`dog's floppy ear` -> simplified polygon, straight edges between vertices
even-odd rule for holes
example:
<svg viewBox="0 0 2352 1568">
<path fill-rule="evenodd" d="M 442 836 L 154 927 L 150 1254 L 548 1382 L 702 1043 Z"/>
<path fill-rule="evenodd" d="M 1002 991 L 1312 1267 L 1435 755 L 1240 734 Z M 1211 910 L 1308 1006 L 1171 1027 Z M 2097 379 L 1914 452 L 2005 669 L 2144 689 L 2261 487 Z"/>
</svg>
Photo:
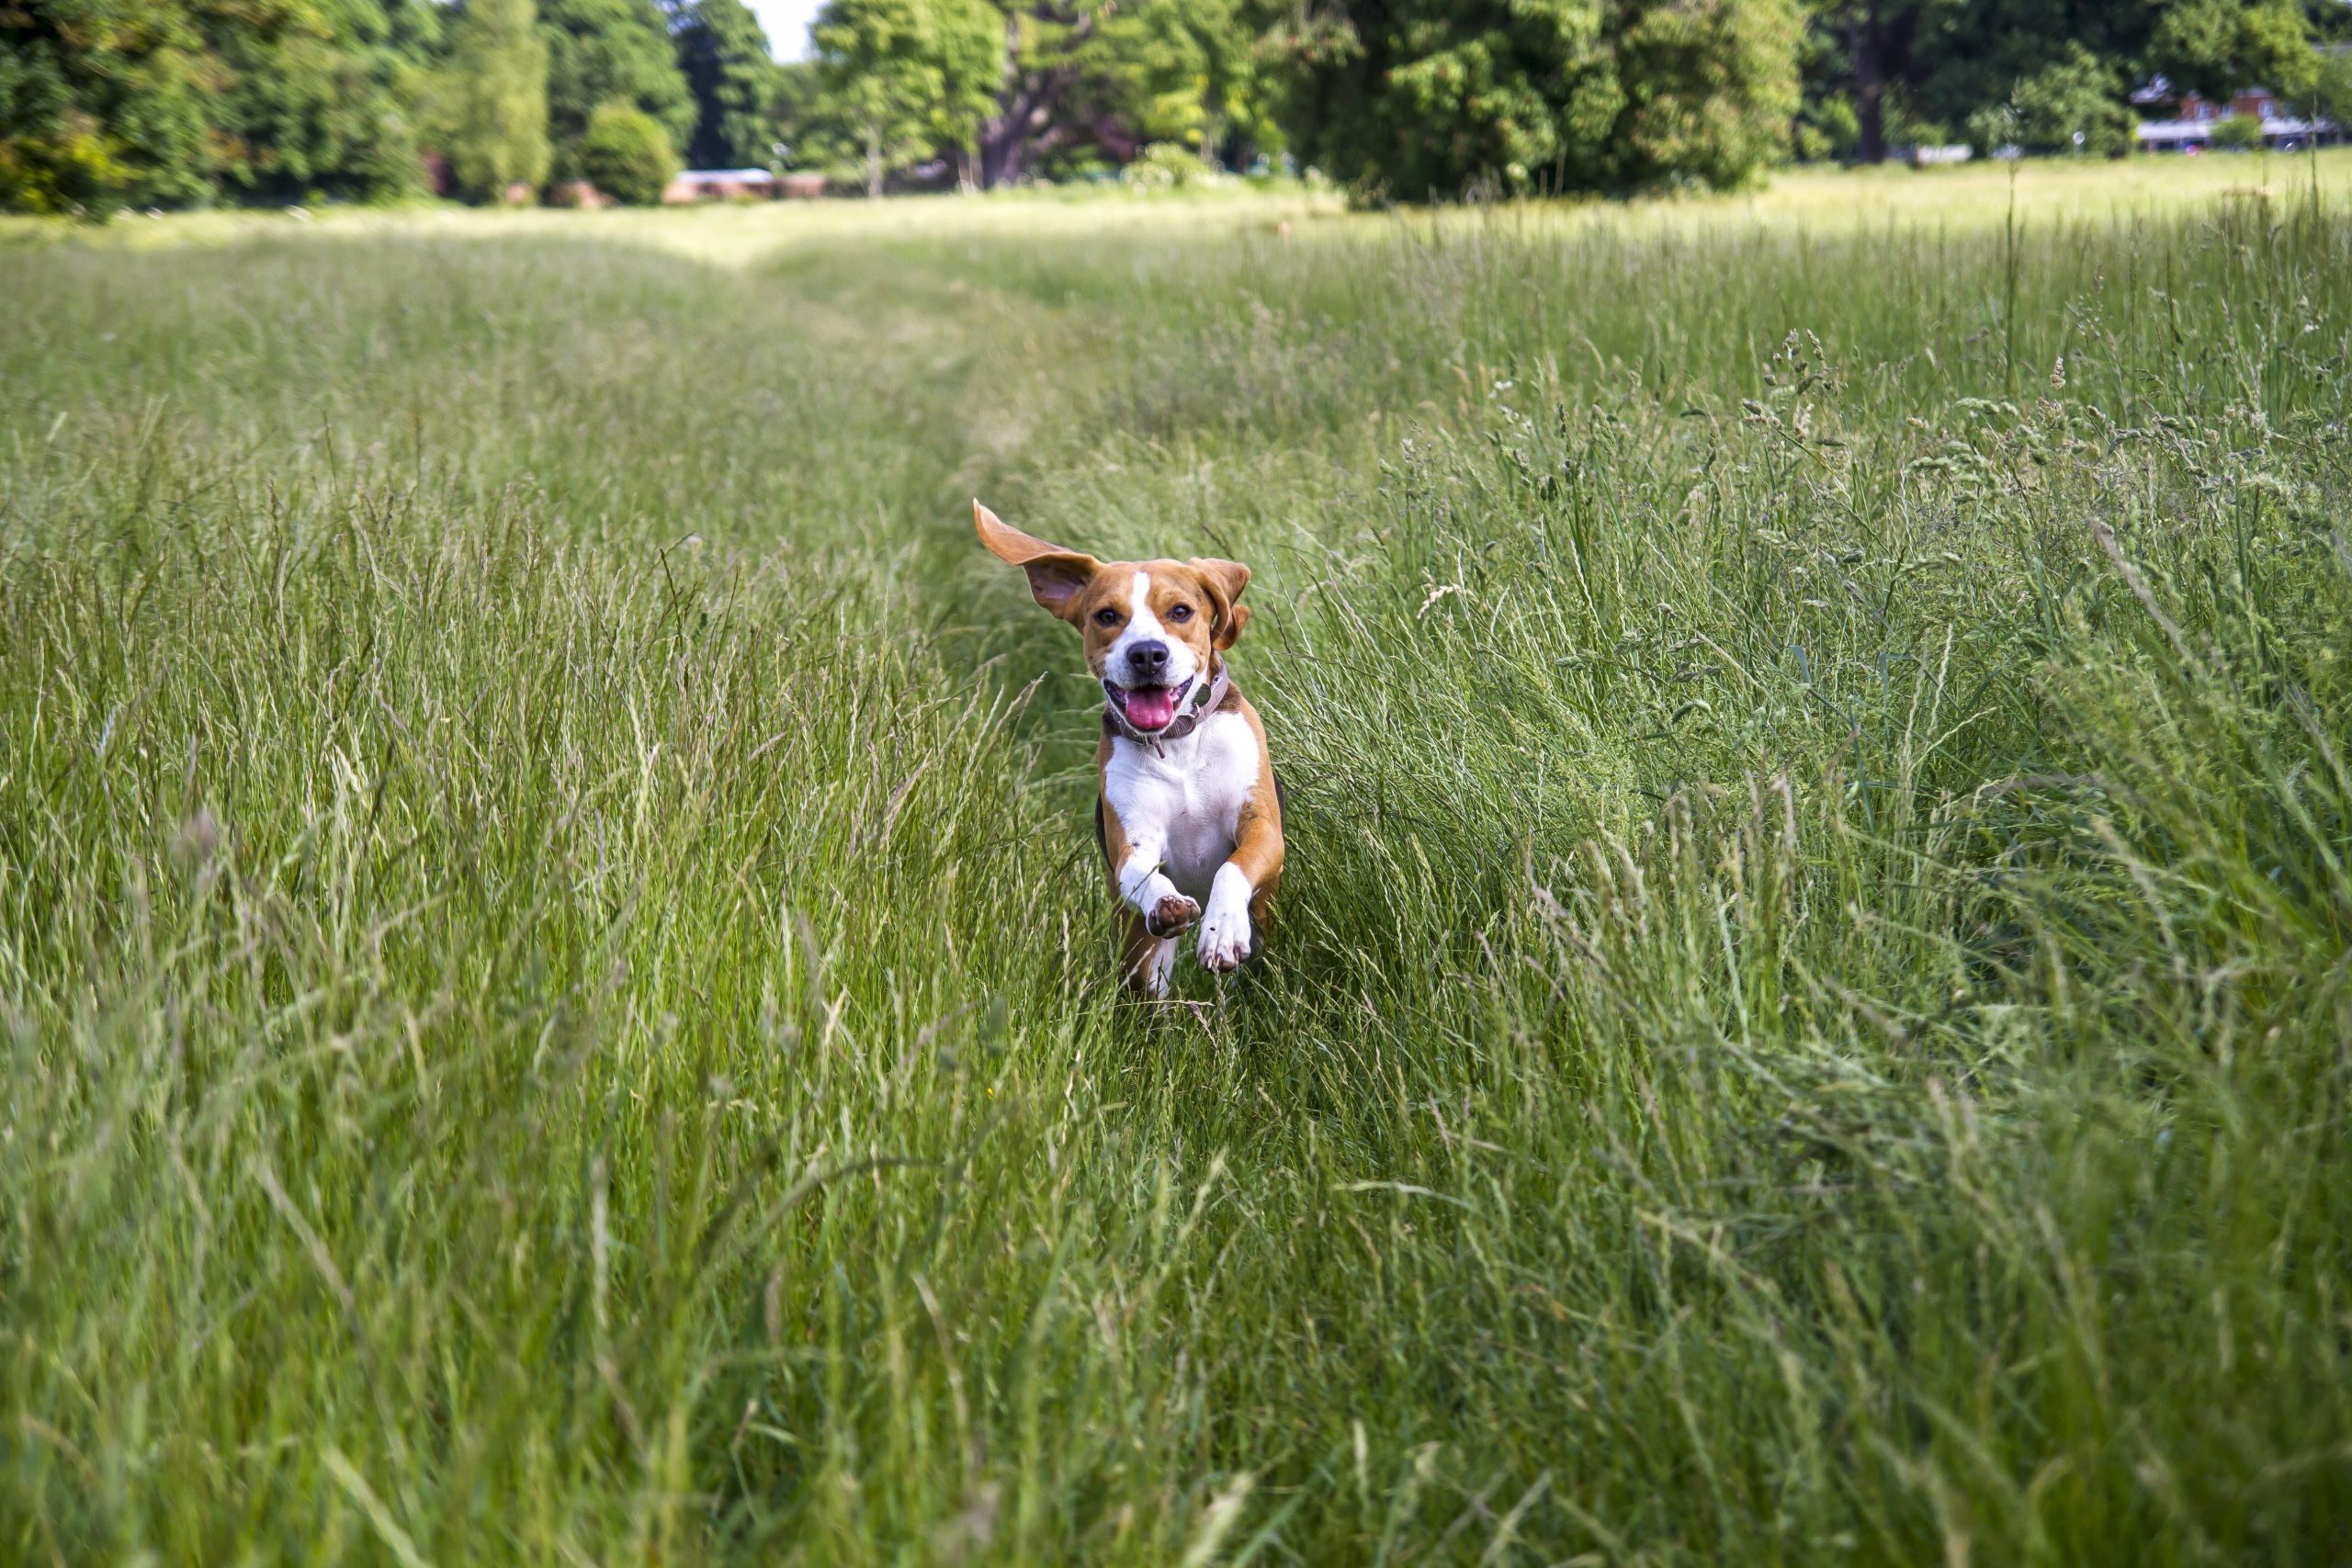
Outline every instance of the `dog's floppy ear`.
<svg viewBox="0 0 2352 1568">
<path fill-rule="evenodd" d="M 1199 577 L 1212 605 L 1212 646 L 1218 650 L 1229 649 L 1236 642 L 1251 612 L 1249 607 L 1238 603 L 1251 576 L 1248 568 L 1237 562 L 1213 558 L 1193 558 L 1187 565 Z"/>
<path fill-rule="evenodd" d="M 1009 526 L 976 499 L 974 509 L 975 527 L 982 543 L 1000 558 L 1024 569 L 1035 602 L 1060 618 L 1069 619 L 1080 596 L 1099 570 L 1101 563 L 1090 556 L 1059 548 Z"/>
</svg>

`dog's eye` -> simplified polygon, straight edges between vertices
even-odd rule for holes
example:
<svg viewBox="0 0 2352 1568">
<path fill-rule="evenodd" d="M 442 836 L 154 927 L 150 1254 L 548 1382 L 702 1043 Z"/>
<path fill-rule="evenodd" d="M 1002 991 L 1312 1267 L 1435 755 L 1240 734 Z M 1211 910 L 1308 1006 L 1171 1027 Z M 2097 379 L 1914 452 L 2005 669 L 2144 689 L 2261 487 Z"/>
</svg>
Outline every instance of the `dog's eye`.
<svg viewBox="0 0 2352 1568">
<path fill-rule="evenodd" d="M 1189 620 L 1194 615 L 1192 607 L 1186 604 L 1180 604 L 1171 607 L 1168 613 L 1168 617 L 1170 621 L 1181 622 Z"/>
<path fill-rule="evenodd" d="M 1098 625 L 1107 627 L 1117 626 L 1123 618 L 1118 611 L 1114 608 L 1106 607 L 1098 611 L 1093 617 Z"/>
</svg>

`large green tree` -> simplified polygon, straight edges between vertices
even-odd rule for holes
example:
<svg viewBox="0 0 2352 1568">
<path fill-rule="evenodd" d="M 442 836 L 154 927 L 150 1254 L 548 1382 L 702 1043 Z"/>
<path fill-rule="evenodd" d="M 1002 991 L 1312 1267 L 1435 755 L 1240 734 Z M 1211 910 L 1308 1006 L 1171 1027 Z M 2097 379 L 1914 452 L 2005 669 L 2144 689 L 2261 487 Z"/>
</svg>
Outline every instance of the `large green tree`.
<svg viewBox="0 0 2352 1568">
<path fill-rule="evenodd" d="M 1259 44 L 1274 6 L 1258 0 L 997 0 L 1005 40 L 995 105 L 978 133 L 982 183 L 993 186 L 1092 155 L 1123 162 L 1148 141 L 1177 141 L 1199 145 L 1211 155 L 1234 137 L 1255 145 L 1272 139 L 1272 90 L 1260 67 Z"/>
<path fill-rule="evenodd" d="M 210 108 L 220 181 L 235 194 L 283 200 L 312 191 L 368 197 L 410 193 L 421 184 L 415 114 L 440 28 L 439 8 L 425 0 L 222 0 L 198 13 L 220 69 L 221 89 Z"/>
<path fill-rule="evenodd" d="M 1794 59 L 1802 24 L 1793 0 L 1648 0 L 1611 6 L 1611 70 L 1625 101 L 1589 182 L 1591 188 L 1626 190 L 1681 182 L 1734 189 L 1786 154 L 1788 125 L 1800 102 Z"/>
<path fill-rule="evenodd" d="M 37 4 L 0 5 L 0 208 L 36 211 L 105 213 L 126 202 L 175 204 L 202 201 L 211 194 L 214 162 L 209 117 L 221 75 L 192 13 L 178 0 L 42 0 Z"/>
<path fill-rule="evenodd" d="M 685 143 L 695 129 L 696 107 L 672 42 L 667 16 L 650 0 L 541 0 L 540 26 L 548 46 L 547 111 L 559 174 L 576 175 L 576 149 L 596 110 L 609 104 L 624 104 L 647 113 L 659 122 L 673 146 Z"/>
<path fill-rule="evenodd" d="M 880 196 L 887 170 L 921 153 L 927 109 L 941 89 L 924 41 L 928 31 L 927 0 L 827 0 L 812 25 L 811 34 L 822 85 L 822 112 L 845 130 L 859 150 L 868 197 Z"/>
<path fill-rule="evenodd" d="M 478 200 L 498 200 L 514 185 L 536 186 L 548 178 L 551 158 L 548 133 L 548 46 L 537 27 L 533 0 L 468 0 L 453 32 L 448 69 L 439 86 L 436 107 L 453 175 L 461 193 Z"/>
<path fill-rule="evenodd" d="M 826 118 L 843 130 L 860 151 L 868 194 L 879 194 L 886 172 L 944 150 L 960 154 L 970 146 L 993 102 L 999 79 L 1000 17 L 984 0 L 828 0 L 812 27 Z"/>
<path fill-rule="evenodd" d="M 888 171 L 944 154 L 954 161 L 960 183 L 994 186 L 1102 161 L 1123 163 L 1150 141 L 1176 141 L 1231 158 L 1281 140 L 1273 105 L 1279 79 L 1265 71 L 1259 44 L 1272 0 L 832 0 L 818 17 L 815 92 L 786 73 L 797 162 L 859 163 L 873 189 Z"/>
<path fill-rule="evenodd" d="M 1413 199 L 1541 188 L 1618 191 L 1689 180 L 1724 187 L 1744 182 L 1781 152 L 1798 101 L 1795 60 L 1800 23 L 1791 0 L 1343 0 L 1283 34 L 1282 49 L 1296 76 L 1288 119 L 1297 151 L 1356 189 Z"/>
<path fill-rule="evenodd" d="M 1856 155 L 1864 163 L 1880 163 L 1887 154 L 1890 112 L 1899 107 L 1915 84 L 1915 62 L 1927 0 L 1819 0 L 1813 13 L 1814 48 L 1806 51 L 1808 118 L 1827 125 L 1850 120 Z M 1815 100 L 1833 107 L 1825 114 L 1811 108 Z"/>
<path fill-rule="evenodd" d="M 1197 73 L 1191 96 L 1197 100 L 1200 124 L 1197 139 L 1204 156 L 1232 167 L 1245 167 L 1258 152 L 1278 150 L 1283 142 L 1279 116 L 1282 74 L 1272 67 L 1263 42 L 1276 8 L 1263 0 L 1193 0 L 1184 6 L 1159 7 L 1177 16 L 1190 44 Z"/>
<path fill-rule="evenodd" d="M 1295 147 L 1344 183 L 1408 198 L 1458 195 L 1477 182 L 1524 183 L 1549 171 L 1566 152 L 1598 147 L 1624 105 L 1604 64 L 1599 0 L 1550 0 L 1457 8 L 1435 0 L 1356 0 L 1322 13 L 1283 39 L 1284 52 L 1297 74 L 1290 129 Z"/>
<path fill-rule="evenodd" d="M 1003 77 L 1004 43 L 1000 15 L 989 0 L 931 0 L 932 24 L 930 49 L 937 68 L 937 91 L 927 110 L 928 130 L 955 160 L 959 186 L 967 188 L 978 183 L 978 143 L 983 124 L 995 109 Z"/>
<path fill-rule="evenodd" d="M 675 12 L 673 27 L 677 57 L 695 105 L 695 122 L 685 145 L 689 164 L 703 168 L 762 166 L 769 163 L 776 135 L 776 104 L 781 85 L 768 39 L 755 16 L 739 0 L 694 0 Z"/>
<path fill-rule="evenodd" d="M 432 0 L 49 0 L 0 12 L 0 204 L 22 207 L 103 209 L 122 200 L 189 205 L 221 196 L 284 200 L 316 192 L 365 198 L 412 191 L 421 184 L 414 118 L 440 25 Z"/>
<path fill-rule="evenodd" d="M 2258 85 L 2295 98 L 2310 88 L 2319 70 L 2312 20 L 2299 0 L 2179 0 L 2165 6 L 2149 40 L 2146 65 L 2185 88 L 2218 97 L 2241 87 Z"/>
<path fill-rule="evenodd" d="M 1264 9 L 1252 0 L 1126 0 L 1103 9 L 1098 28 L 1072 52 L 1076 79 L 1057 130 L 1066 142 L 1114 151 L 1136 142 L 1178 142 L 1216 160 L 1280 139 L 1271 115 L 1267 80 L 1258 66 Z"/>
</svg>

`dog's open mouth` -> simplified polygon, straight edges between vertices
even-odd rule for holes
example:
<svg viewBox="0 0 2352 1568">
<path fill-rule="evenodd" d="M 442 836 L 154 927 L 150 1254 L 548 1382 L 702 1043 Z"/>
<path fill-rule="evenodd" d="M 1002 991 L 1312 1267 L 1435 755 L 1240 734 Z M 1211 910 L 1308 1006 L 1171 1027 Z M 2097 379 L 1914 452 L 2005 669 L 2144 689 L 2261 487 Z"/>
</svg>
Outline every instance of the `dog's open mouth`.
<svg viewBox="0 0 2352 1568">
<path fill-rule="evenodd" d="M 1122 687 L 1108 681 L 1104 682 L 1105 690 L 1131 727 L 1142 732 L 1157 731 L 1171 724 L 1176 716 L 1179 700 L 1192 682 L 1190 677 L 1181 685 Z"/>
</svg>

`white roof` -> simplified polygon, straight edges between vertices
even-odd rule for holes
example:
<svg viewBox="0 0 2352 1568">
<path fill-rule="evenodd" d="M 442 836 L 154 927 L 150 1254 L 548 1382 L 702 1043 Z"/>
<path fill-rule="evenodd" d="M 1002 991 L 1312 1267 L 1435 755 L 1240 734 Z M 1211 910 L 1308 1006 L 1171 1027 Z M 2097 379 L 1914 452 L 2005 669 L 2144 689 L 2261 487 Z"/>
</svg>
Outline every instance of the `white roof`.
<svg viewBox="0 0 2352 1568">
<path fill-rule="evenodd" d="M 2227 116 L 2204 121 L 2177 119 L 2140 122 L 2137 138 L 2145 143 L 2210 140 L 2216 127 L 2230 119 L 2249 117 Z M 2315 123 L 2306 119 L 2267 115 L 2260 118 L 2261 133 L 2266 137 L 2298 136 L 2335 129 L 2333 121 L 2322 119 Z"/>
<path fill-rule="evenodd" d="M 775 176 L 768 170 L 761 167 L 726 170 L 684 170 L 674 178 L 692 184 L 735 184 L 770 181 Z"/>
</svg>

